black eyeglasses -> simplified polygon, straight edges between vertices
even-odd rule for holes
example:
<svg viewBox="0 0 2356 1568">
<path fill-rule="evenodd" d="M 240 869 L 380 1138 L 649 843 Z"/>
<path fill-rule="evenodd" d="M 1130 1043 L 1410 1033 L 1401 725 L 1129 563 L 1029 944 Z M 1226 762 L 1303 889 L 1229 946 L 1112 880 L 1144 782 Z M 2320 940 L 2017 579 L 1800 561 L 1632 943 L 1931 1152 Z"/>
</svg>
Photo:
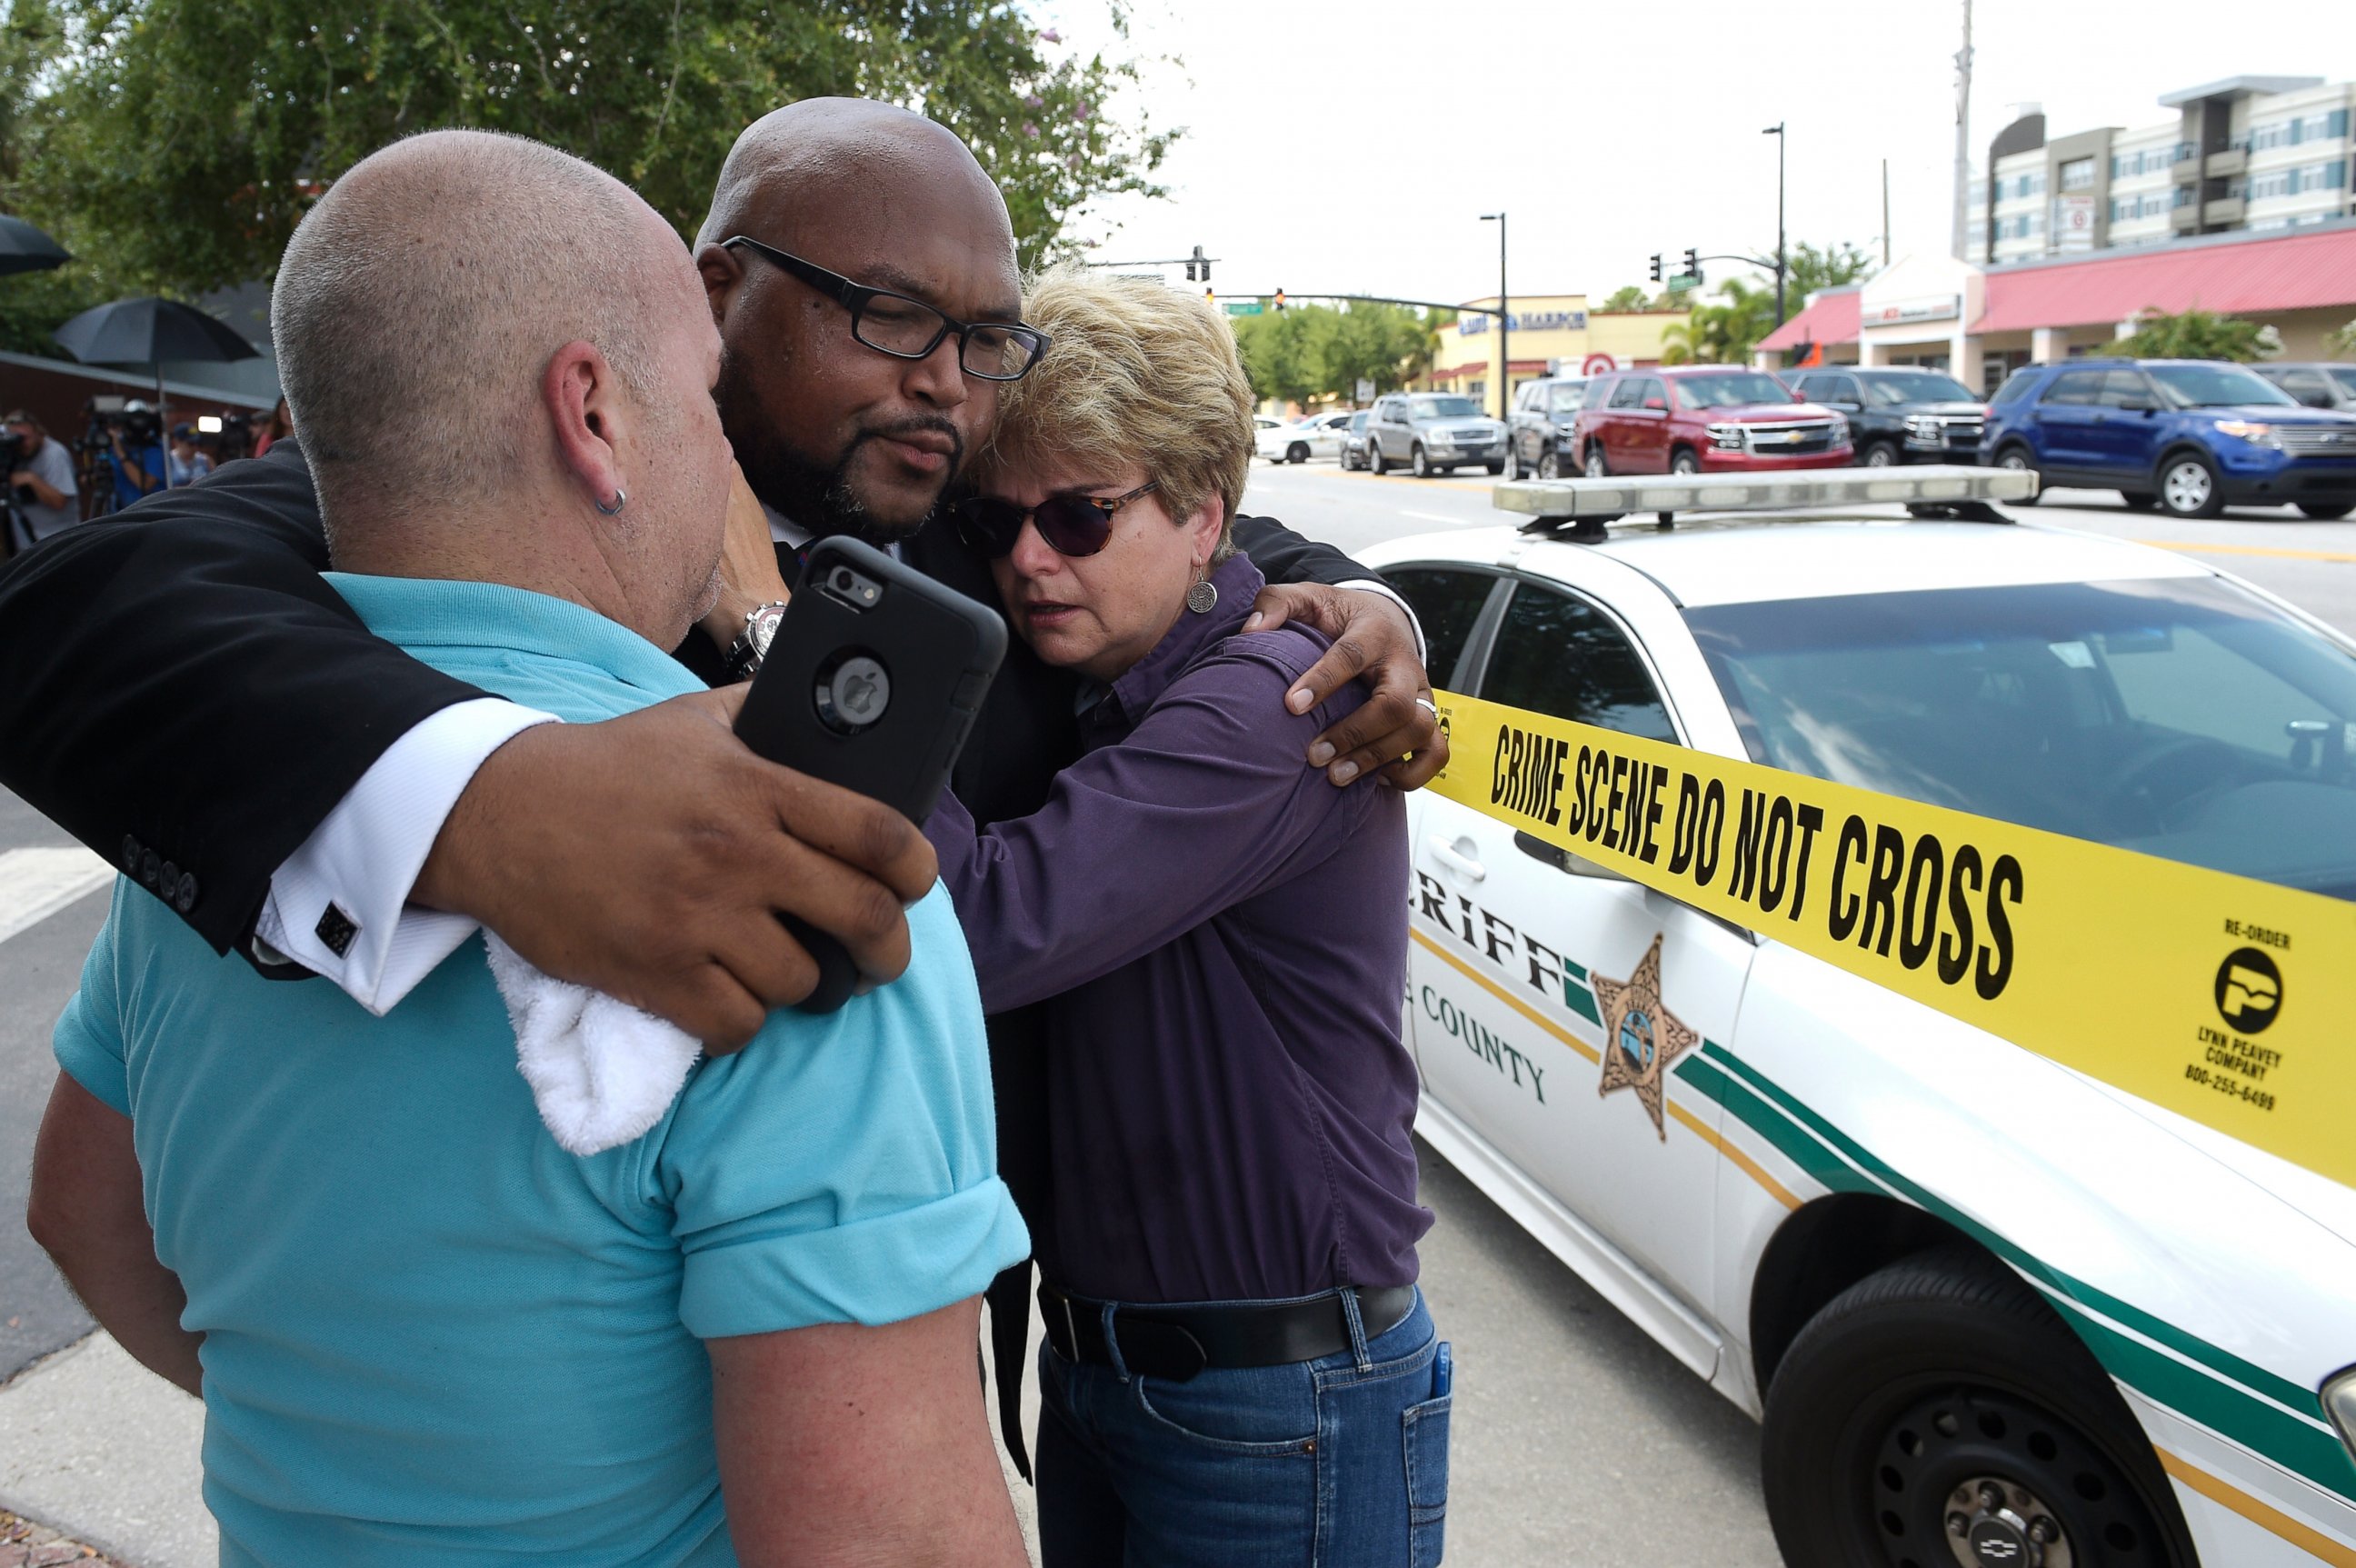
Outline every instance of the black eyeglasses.
<svg viewBox="0 0 2356 1568">
<path fill-rule="evenodd" d="M 973 377 L 998 381 L 1013 381 L 1026 373 L 1047 349 L 1052 340 L 1045 333 L 1019 323 L 964 323 L 911 296 L 866 285 L 747 236 L 737 235 L 722 242 L 724 247 L 744 246 L 755 251 L 781 270 L 843 306 L 851 316 L 852 337 L 863 345 L 894 358 L 918 361 L 931 355 L 948 335 L 958 336 L 960 366 Z"/>
<path fill-rule="evenodd" d="M 1026 521 L 1035 521 L 1042 539 L 1061 555 L 1081 559 L 1100 553 L 1109 541 L 1115 514 L 1125 505 L 1158 489 L 1158 481 L 1150 481 L 1122 495 L 1108 498 L 1072 494 L 1051 496 L 1031 509 L 997 497 L 973 496 L 956 501 L 951 510 L 962 539 L 989 560 L 1010 555 Z"/>
</svg>

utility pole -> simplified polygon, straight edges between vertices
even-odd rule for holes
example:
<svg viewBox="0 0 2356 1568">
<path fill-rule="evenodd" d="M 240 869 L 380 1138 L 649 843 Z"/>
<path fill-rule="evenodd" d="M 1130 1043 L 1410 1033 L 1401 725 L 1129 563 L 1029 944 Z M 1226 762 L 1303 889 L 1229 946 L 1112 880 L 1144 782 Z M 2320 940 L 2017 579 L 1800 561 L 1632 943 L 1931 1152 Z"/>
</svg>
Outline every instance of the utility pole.
<svg viewBox="0 0 2356 1568">
<path fill-rule="evenodd" d="M 1500 241 L 1500 277 L 1499 281 L 1497 352 L 1498 371 L 1496 379 L 1499 391 L 1499 417 L 1501 421 L 1510 417 L 1509 397 L 1510 386 L 1507 281 L 1506 269 L 1506 213 L 1502 210 L 1496 213 L 1482 215 L 1482 221 L 1498 221 Z"/>
<path fill-rule="evenodd" d="M 1884 270 L 1888 269 L 1891 261 L 1889 172 L 1887 157 L 1881 159 L 1883 224 L 1882 244 Z"/>
<path fill-rule="evenodd" d="M 1778 139 L 1778 231 L 1774 270 L 1776 288 L 1776 326 L 1780 328 L 1786 317 L 1785 284 L 1787 270 L 1785 220 L 1785 124 L 1780 121 L 1775 126 L 1765 128 L 1762 134 L 1774 134 Z"/>
<path fill-rule="evenodd" d="M 1968 123 L 1970 89 L 1974 53 L 1971 41 L 1972 21 L 1972 0 L 1963 0 L 1963 45 L 1954 57 L 1957 81 L 1951 252 L 1956 259 L 1966 259 L 1968 227 L 1967 218 L 1970 156 Z"/>
</svg>

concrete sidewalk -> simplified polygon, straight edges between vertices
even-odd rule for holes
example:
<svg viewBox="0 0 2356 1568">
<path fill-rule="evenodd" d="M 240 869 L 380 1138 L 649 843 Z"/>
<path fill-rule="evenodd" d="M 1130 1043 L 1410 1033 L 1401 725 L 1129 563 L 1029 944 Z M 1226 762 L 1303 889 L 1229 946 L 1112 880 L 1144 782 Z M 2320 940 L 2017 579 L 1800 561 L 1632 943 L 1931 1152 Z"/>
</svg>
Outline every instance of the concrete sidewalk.
<svg viewBox="0 0 2356 1568">
<path fill-rule="evenodd" d="M 53 1529 L 130 1568 L 212 1568 L 219 1556 L 218 1531 L 199 1496 L 203 1411 L 198 1402 L 137 1365 L 111 1337 L 101 1331 L 35 1364 L 0 1390 L 0 1507 Z M 31 1555 L 26 1563 L 87 1560 Z"/>
</svg>

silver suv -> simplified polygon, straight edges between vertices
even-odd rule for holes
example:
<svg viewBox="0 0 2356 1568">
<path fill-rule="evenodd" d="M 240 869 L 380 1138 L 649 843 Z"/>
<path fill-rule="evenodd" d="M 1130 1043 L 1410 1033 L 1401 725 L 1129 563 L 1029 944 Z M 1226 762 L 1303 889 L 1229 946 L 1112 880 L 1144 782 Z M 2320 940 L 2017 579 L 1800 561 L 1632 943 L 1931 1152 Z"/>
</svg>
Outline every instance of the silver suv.
<svg viewBox="0 0 2356 1568">
<path fill-rule="evenodd" d="M 1502 473 L 1506 456 L 1505 425 L 1484 413 L 1474 399 L 1458 394 L 1409 392 L 1386 395 L 1376 403 L 1366 430 L 1368 466 L 1376 475 L 1403 465 L 1419 478 L 1453 471 L 1459 466 L 1478 463 L 1493 475 Z"/>
</svg>

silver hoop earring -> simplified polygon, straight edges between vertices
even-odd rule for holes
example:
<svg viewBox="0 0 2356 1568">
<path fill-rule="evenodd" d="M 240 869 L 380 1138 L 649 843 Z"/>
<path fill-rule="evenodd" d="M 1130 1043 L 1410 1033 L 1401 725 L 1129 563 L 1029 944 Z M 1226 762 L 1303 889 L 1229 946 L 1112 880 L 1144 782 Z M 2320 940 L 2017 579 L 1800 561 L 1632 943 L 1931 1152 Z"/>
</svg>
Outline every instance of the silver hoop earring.
<svg viewBox="0 0 2356 1568">
<path fill-rule="evenodd" d="M 599 513 L 609 516 L 616 515 L 622 511 L 626 503 L 626 493 L 617 485 L 613 502 L 610 506 L 602 501 L 594 502 Z"/>
<path fill-rule="evenodd" d="M 1185 599 L 1186 608 L 1193 613 L 1202 615 L 1209 613 L 1218 602 L 1218 589 L 1205 578 L 1199 578 L 1188 590 Z"/>
</svg>

